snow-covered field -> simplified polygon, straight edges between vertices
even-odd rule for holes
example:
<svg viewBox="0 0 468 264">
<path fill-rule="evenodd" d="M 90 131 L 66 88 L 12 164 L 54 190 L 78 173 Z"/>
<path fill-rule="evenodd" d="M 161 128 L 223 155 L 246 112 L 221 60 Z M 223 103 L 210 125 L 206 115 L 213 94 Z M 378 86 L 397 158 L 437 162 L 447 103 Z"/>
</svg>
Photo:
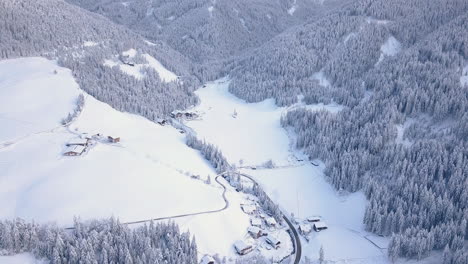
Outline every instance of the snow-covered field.
<svg viewBox="0 0 468 264">
<path fill-rule="evenodd" d="M 366 204 L 365 196 L 361 193 L 347 194 L 341 194 L 336 191 L 327 183 L 323 174 L 324 165 L 316 166 L 298 161 L 304 158 L 302 154 L 291 147 L 290 140 L 295 135 L 289 135 L 280 125 L 280 117 L 288 109 L 276 107 L 273 100 L 267 100 L 259 103 L 249 104 L 235 97 L 228 92 L 228 79 L 222 79 L 196 91 L 202 102 L 194 110 L 203 114 L 200 120 L 191 121 L 186 124 L 193 128 L 199 137 L 203 138 L 219 147 L 230 162 L 239 165 L 239 160 L 243 160 L 243 165 L 260 165 L 270 159 L 281 168 L 271 169 L 242 169 L 243 172 L 253 176 L 264 188 L 267 193 L 288 213 L 292 213 L 301 221 L 310 216 L 319 215 L 330 226 L 328 230 L 318 233 L 313 232 L 310 236 L 310 242 L 303 240 L 303 254 L 313 259 L 317 259 L 320 246 L 324 247 L 326 259 L 335 261 L 339 263 L 386 263 L 387 259 L 384 252 L 368 241 L 365 236 L 369 235 L 363 229 L 362 221 Z M 323 109 L 335 112 L 340 110 L 338 106 L 306 106 L 313 110 Z M 237 116 L 232 116 L 235 109 Z"/>
<path fill-rule="evenodd" d="M 9 131 L 1 130 L 2 140 L 13 141 L 20 135 L 25 136 L 16 143 L 0 147 L 0 219 L 19 217 L 26 219 L 33 219 L 37 222 L 55 222 L 60 226 L 70 226 L 75 215 L 83 219 L 117 217 L 123 222 L 140 220 L 222 209 L 225 203 L 222 197 L 223 189 L 215 180 L 215 171 L 199 152 L 185 146 L 185 136 L 170 126 L 162 126 L 135 115 L 120 112 L 86 94 L 84 110 L 69 127 L 61 127 L 60 120 L 75 108 L 74 102 L 80 92 L 69 70 L 58 67 L 54 62 L 39 58 L 1 61 L 1 69 L 12 69 L 12 74 L 5 75 L 6 70 L 1 70 L 0 87 L 0 97 L 1 115 L 39 123 L 41 127 L 25 130 L 22 123 L 2 118 L 2 128 L 7 127 Z M 227 193 L 230 207 L 223 212 L 177 219 L 183 229 L 195 234 L 200 252 L 233 256 L 232 242 L 245 236 L 250 218 L 241 211 L 240 202 L 245 197 L 230 188 Z M 98 133 L 104 136 L 100 139 L 96 139 L 82 156 L 72 157 L 63 156 L 67 143 L 81 140 L 84 135 L 89 137 Z M 120 143 L 107 143 L 107 136 L 121 137 Z M 211 185 L 203 182 L 211 174 Z M 190 175 L 199 175 L 201 180 L 191 179 Z"/>
<path fill-rule="evenodd" d="M 74 81 L 68 69 L 60 68 L 44 59 L 40 58 L 32 59 L 20 59 L 4 61 L 0 61 L 0 121 L 1 125 L 0 134 L 0 147 L 4 144 L 10 143 L 25 136 L 49 130 L 54 128 L 60 125 L 60 121 L 64 118 L 73 110 L 79 91 L 78 86 Z"/>
</svg>

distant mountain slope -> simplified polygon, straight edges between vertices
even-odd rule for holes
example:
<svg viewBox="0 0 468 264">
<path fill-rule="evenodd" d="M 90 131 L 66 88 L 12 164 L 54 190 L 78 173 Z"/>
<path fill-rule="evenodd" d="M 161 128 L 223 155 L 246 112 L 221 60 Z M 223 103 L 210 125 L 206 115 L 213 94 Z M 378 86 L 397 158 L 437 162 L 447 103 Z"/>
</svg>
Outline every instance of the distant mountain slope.
<svg viewBox="0 0 468 264">
<path fill-rule="evenodd" d="M 13 0 L 8 0 L 0 2 L 0 58 L 8 58 L 35 55 L 44 55 L 58 60 L 61 65 L 70 68 L 82 88 L 86 91 L 100 100 L 110 104 L 116 109 L 140 114 L 153 120 L 170 112 L 175 109 L 185 108 L 196 103 L 196 97 L 191 93 L 197 82 L 189 78 L 191 67 L 189 60 L 179 53 L 160 41 L 148 42 L 138 35 L 123 27 L 115 24 L 102 16 L 92 13 L 60 0 L 41 1 Z M 117 69 L 104 66 L 104 60 L 116 58 L 131 47 L 139 52 L 137 59 L 145 63 L 144 53 L 155 58 L 171 71 L 184 78 L 184 82 L 175 82 L 167 83 L 162 80 L 154 67 L 148 67 L 144 69 L 146 77 L 142 79 L 137 79 Z"/>
<path fill-rule="evenodd" d="M 253 47 L 257 47 L 288 28 L 307 20 L 322 16 L 335 8 L 351 1 L 352 0 L 331 0 L 323 1 L 309 0 L 287 1 L 251 0 L 192 0 L 172 1 L 168 0 L 154 1 L 139 0 L 133 1 L 114 0 L 110 1 L 78 0 L 66 0 L 89 10 L 103 15 L 118 23 L 126 26 L 140 33 L 149 39 L 164 39 L 170 46 L 189 57 L 196 62 L 204 62 L 225 59 L 240 54 Z"/>
</svg>

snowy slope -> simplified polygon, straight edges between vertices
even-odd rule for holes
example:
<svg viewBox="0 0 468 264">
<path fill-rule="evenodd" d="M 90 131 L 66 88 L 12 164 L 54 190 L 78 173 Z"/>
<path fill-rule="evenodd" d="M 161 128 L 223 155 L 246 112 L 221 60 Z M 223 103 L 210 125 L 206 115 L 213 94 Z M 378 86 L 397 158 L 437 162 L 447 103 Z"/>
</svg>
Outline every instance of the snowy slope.
<svg viewBox="0 0 468 264">
<path fill-rule="evenodd" d="M 70 102 L 68 107 L 50 107 L 48 112 L 39 111 L 31 113 L 30 120 L 41 120 L 47 117 L 57 117 L 46 128 L 55 128 L 39 134 L 29 134 L 16 144 L 0 147 L 0 219 L 19 217 L 40 222 L 55 222 L 60 226 L 69 226 L 76 215 L 83 219 L 117 217 L 123 222 L 203 212 L 221 209 L 225 206 L 222 186 L 215 181 L 215 171 L 199 152 L 185 146 L 185 136 L 170 126 L 161 126 L 135 115 L 119 112 L 85 94 L 85 106 L 78 118 L 66 128 L 59 125 L 59 119 L 75 108 Z M 228 208 L 219 212 L 176 219 L 183 230 L 188 230 L 196 236 L 198 248 L 201 253 L 219 253 L 225 256 L 234 256 L 232 242 L 245 237 L 250 218 L 240 210 L 240 203 L 246 198 L 230 187 L 226 194 L 229 204 Z M 50 61 L 38 57 L 18 60 L 2 61 L 5 68 L 10 68 L 21 63 L 26 65 L 35 64 L 34 68 L 16 67 L 14 76 L 22 76 L 18 81 L 11 77 L 3 79 L 2 92 L 11 96 L 0 98 L 0 106 L 9 103 L 4 99 L 12 96 L 18 101 L 8 109 L 14 112 L 32 99 L 16 92 L 28 93 L 35 88 L 28 80 L 42 74 L 42 69 L 57 69 L 64 79 L 54 100 L 61 101 L 60 94 L 65 95 L 64 100 L 81 93 L 69 72 Z M 98 133 L 105 136 L 80 157 L 63 157 L 66 143 L 80 140 L 85 132 L 88 137 Z M 47 84 L 34 100 L 38 102 L 46 102 L 56 88 Z M 22 263 L 28 263 L 23 256 L 8 258 L 0 258 L 0 263 L 18 260 Z M 122 137 L 120 143 L 113 144 L 107 143 L 106 136 Z M 51 74 L 42 76 L 45 83 L 52 82 L 57 75 Z M 22 90 L 14 89 L 20 81 L 25 84 Z M 211 185 L 204 182 L 209 174 L 211 178 Z M 199 175 L 201 180 L 192 179 L 191 175 Z M 5 134 L 4 138 L 9 141 L 14 137 Z"/>
<path fill-rule="evenodd" d="M 28 59 L 19 59 L 7 61 L 0 61 L 0 121 L 2 125 L 0 131 L 0 146 L 7 141 L 15 140 L 27 135 L 52 129 L 60 125 L 61 120 L 69 114 L 73 109 L 79 92 L 78 85 L 74 82 L 69 70 L 57 67 L 55 63 L 46 60 L 42 58 L 32 58 Z M 53 73 L 57 70 L 57 74 Z"/>
<path fill-rule="evenodd" d="M 293 214 L 302 222 L 306 217 L 318 215 L 329 225 L 329 229 L 319 233 L 312 232 L 309 242 L 303 240 L 303 254 L 317 260 L 319 250 L 322 244 L 326 253 L 326 259 L 342 263 L 384 263 L 388 262 L 385 252 L 375 246 L 364 237 L 370 235 L 364 231 L 362 222 L 366 204 L 365 196 L 361 193 L 356 193 L 348 195 L 338 193 L 326 182 L 323 171 L 323 165 L 314 166 L 307 162 L 297 161 L 304 158 L 302 154 L 294 150 L 289 143 L 294 139 L 294 135 L 289 135 L 280 125 L 280 117 L 289 109 L 276 107 L 271 99 L 259 103 L 249 104 L 236 98 L 227 91 L 228 79 L 222 79 L 196 91 L 202 103 L 193 110 L 203 113 L 201 120 L 191 121 L 187 124 L 194 129 L 200 138 L 205 138 L 208 142 L 216 144 L 223 152 L 229 161 L 235 163 L 242 159 L 244 165 L 258 165 L 271 158 L 279 167 L 274 169 L 263 169 L 259 167 L 255 170 L 246 168 L 241 171 L 252 176 L 259 182 L 274 201 L 278 202 L 285 211 Z M 341 110 L 338 106 L 317 106 L 301 106 L 313 110 L 325 109 L 334 112 Z M 235 119 L 232 114 L 235 108 L 237 114 Z M 384 245 L 389 241 L 384 239 Z"/>
</svg>

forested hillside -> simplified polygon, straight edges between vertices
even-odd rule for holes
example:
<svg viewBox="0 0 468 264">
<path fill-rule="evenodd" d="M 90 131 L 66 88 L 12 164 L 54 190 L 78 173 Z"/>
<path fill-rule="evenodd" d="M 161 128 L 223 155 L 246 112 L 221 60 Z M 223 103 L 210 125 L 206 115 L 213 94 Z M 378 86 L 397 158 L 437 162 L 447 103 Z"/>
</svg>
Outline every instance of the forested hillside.
<svg viewBox="0 0 468 264">
<path fill-rule="evenodd" d="M 177 1 L 167 0 L 150 1 L 142 0 L 132 1 L 114 0 L 110 1 L 78 0 L 66 0 L 69 2 L 110 18 L 114 22 L 124 25 L 151 40 L 163 39 L 172 47 L 198 63 L 227 59 L 232 56 L 239 55 L 253 47 L 257 47 L 288 28 L 310 19 L 315 19 L 351 1 L 352 0 L 333 0 L 321 1 L 313 0 L 285 1 L 247 0 L 181 0 Z"/>
<path fill-rule="evenodd" d="M 38 259 L 47 258 L 52 264 L 69 263 L 81 263 L 85 264 L 102 263 L 123 263 L 127 264 L 134 263 L 182 263 L 193 264 L 198 263 L 196 241 L 191 238 L 189 233 L 181 233 L 176 225 L 172 223 L 167 224 L 155 223 L 131 229 L 127 226 L 114 219 L 93 222 L 85 224 L 76 220 L 72 230 L 67 230 L 49 225 L 40 225 L 17 219 L 13 221 L 0 221 L 0 252 L 10 254 L 16 254 L 24 252 L 32 252 Z"/>
<path fill-rule="evenodd" d="M 230 89 L 234 94 L 251 102 L 256 102 L 273 96 L 281 106 L 296 103 L 298 95 L 303 95 L 306 103 L 338 103 L 347 107 L 337 114 L 296 109 L 283 118 L 283 126 L 293 126 L 299 137 L 297 143 L 312 159 L 319 158 L 326 162 L 328 175 L 334 187 L 352 192 L 363 189 L 370 201 L 365 217 L 367 230 L 384 235 L 393 235 L 389 251 L 390 256 L 423 257 L 432 249 L 445 250 L 444 263 L 467 263 L 468 257 L 464 243 L 468 238 L 468 149 L 467 134 L 468 86 L 461 81 L 462 72 L 468 63 L 468 2 L 462 0 L 444 1 L 370 1 L 364 0 L 340 12 L 296 28 L 277 37 L 257 50 L 254 54 L 239 62 L 231 75 L 233 79 Z"/>
<path fill-rule="evenodd" d="M 169 47 L 162 42 L 148 43 L 143 38 L 127 29 L 116 25 L 105 18 L 59 0 L 43 1 L 8 0 L 0 2 L 0 58 L 4 59 L 25 56 L 37 56 L 41 55 L 58 60 L 61 65 L 71 69 L 81 88 L 98 99 L 109 104 L 119 110 L 140 114 L 152 120 L 169 113 L 175 109 L 185 108 L 197 102 L 196 98 L 192 93 L 198 82 L 194 79 L 189 78 L 191 66 L 188 60 L 182 55 Z M 104 66 L 104 60 L 120 54 L 132 47 L 140 52 L 151 55 L 157 59 L 165 66 L 180 76 L 184 76 L 184 82 L 163 82 L 155 71 L 150 68 L 145 69 L 146 75 L 145 79 L 137 79 L 117 69 Z"/>
</svg>

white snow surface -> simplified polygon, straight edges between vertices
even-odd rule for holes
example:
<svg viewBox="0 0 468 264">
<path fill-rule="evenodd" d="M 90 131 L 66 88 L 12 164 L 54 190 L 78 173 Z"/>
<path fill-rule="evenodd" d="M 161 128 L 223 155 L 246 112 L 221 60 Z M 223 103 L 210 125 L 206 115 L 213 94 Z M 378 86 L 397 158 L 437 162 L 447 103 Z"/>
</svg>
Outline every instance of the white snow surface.
<svg viewBox="0 0 468 264">
<path fill-rule="evenodd" d="M 98 44 L 98 43 L 91 41 L 85 41 L 83 44 L 84 47 L 90 47 L 97 46 Z"/>
<path fill-rule="evenodd" d="M 153 68 L 158 74 L 162 81 L 167 82 L 177 81 L 178 77 L 177 75 L 166 68 L 155 58 L 148 54 L 142 54 L 143 58 L 145 59 L 147 63 L 137 64 L 133 66 L 128 65 L 123 63 L 116 58 L 112 59 L 107 59 L 104 61 L 104 65 L 110 67 L 117 66 L 123 72 L 138 79 L 144 78 L 144 74 L 142 72 L 143 68 L 148 67 Z M 121 54 L 130 58 L 130 59 L 135 57 L 139 53 L 134 49 L 129 50 L 124 52 Z M 148 45 L 156 45 L 155 43 L 147 42 Z"/>
<path fill-rule="evenodd" d="M 117 217 L 123 222 L 194 213 L 222 209 L 225 203 L 221 196 L 223 189 L 215 180 L 215 171 L 200 153 L 185 145 L 185 136 L 170 126 L 160 126 L 142 117 L 118 111 L 86 94 L 84 110 L 69 127 L 57 127 L 58 122 L 52 123 L 54 130 L 27 136 L 16 144 L 0 147 L 0 219 L 22 218 L 40 223 L 55 222 L 60 226 L 67 227 L 72 224 L 74 215 L 83 219 Z M 246 201 L 244 195 L 229 187 L 226 194 L 231 206 L 221 212 L 176 219 L 183 230 L 187 230 L 196 236 L 198 248 L 201 253 L 235 256 L 232 246 L 233 242 L 243 238 L 249 225 L 249 216 L 241 211 L 240 204 Z M 2 61 L 2 67 L 14 69 L 14 74 L 2 79 L 2 91 L 10 97 L 0 97 L 0 106 L 5 105 L 11 97 L 16 98 L 16 103 L 8 109 L 13 112 L 24 108 L 31 98 L 22 95 L 31 93 L 37 86 L 34 78 L 41 75 L 46 84 L 58 77 L 54 74 L 44 75 L 43 70 L 47 73 L 49 68 L 58 69 L 62 81 L 59 85 L 45 85 L 41 93 L 35 94 L 34 102 L 47 102 L 51 96 L 60 102 L 62 93 L 65 100 L 80 93 L 70 71 L 59 67 L 54 62 L 38 58 Z M 104 134 L 104 140 L 89 148 L 83 156 L 75 157 L 62 156 L 66 143 L 77 141 L 84 133 L 90 136 L 99 133 Z M 31 112 L 31 120 L 40 120 L 45 117 L 64 116 L 74 108 L 73 104 L 59 108 L 50 107 L 48 112 L 39 111 Z M 121 142 L 116 144 L 105 143 L 106 136 L 121 137 Z M 202 181 L 211 175 L 211 184 L 207 185 Z M 190 175 L 200 175 L 201 180 L 190 179 Z M 14 135 L 3 134 L 5 139 L 13 139 Z M 11 260 L 4 256 L 0 263 L 6 263 Z M 25 83 L 23 89 L 16 89 L 19 83 Z M 20 263 L 29 263 L 20 255 Z M 8 127 L 15 125 L 8 123 Z"/>
<path fill-rule="evenodd" d="M 467 85 L 468 87 L 468 65 L 464 67 L 462 71 L 462 76 L 460 78 L 460 82 L 462 86 Z"/>
<path fill-rule="evenodd" d="M 401 51 L 402 47 L 400 42 L 392 36 L 390 36 L 385 43 L 381 46 L 380 51 L 381 49 L 381 54 L 377 63 L 377 64 L 384 60 L 384 58 L 390 56 L 394 56 L 398 54 Z"/>
<path fill-rule="evenodd" d="M 44 264 L 48 263 L 47 261 L 43 261 L 35 259 L 31 254 L 27 253 L 21 253 L 23 254 L 19 254 L 11 256 L 0 256 L 0 263 L 3 264 Z"/>
<path fill-rule="evenodd" d="M 28 59 L 17 59 L 0 61 L 0 121 L 1 125 L 0 134 L 0 147 L 4 144 L 11 143 L 25 136 L 41 132 L 50 130 L 59 126 L 62 119 L 68 115 L 68 113 L 73 111 L 79 91 L 78 86 L 74 81 L 70 71 L 68 69 L 60 68 L 53 62 L 42 58 L 30 58 Z M 57 70 L 57 74 L 53 73 Z"/>
<path fill-rule="evenodd" d="M 241 169 L 246 173 L 253 176 L 263 187 L 272 199 L 280 205 L 287 213 L 291 213 L 303 220 L 307 217 L 313 215 L 320 215 L 325 222 L 329 225 L 329 229 L 319 233 L 313 232 L 309 243 L 303 239 L 303 254 L 317 260 L 320 245 L 323 245 L 326 255 L 326 259 L 338 263 L 388 263 L 387 256 L 364 237 L 368 234 L 364 230 L 362 222 L 367 201 L 362 193 L 346 194 L 341 194 L 332 188 L 326 180 L 323 173 L 324 165 L 317 161 L 321 165 L 317 167 L 307 162 L 298 162 L 298 158 L 304 158 L 303 154 L 293 149 L 290 144 L 290 139 L 295 135 L 289 135 L 280 125 L 280 117 L 288 109 L 276 107 L 272 99 L 257 103 L 249 104 L 235 97 L 228 92 L 228 79 L 221 79 L 195 91 L 202 101 L 194 110 L 202 113 L 201 120 L 191 121 L 186 124 L 193 128 L 199 137 L 218 146 L 230 162 L 238 164 L 241 158 L 244 165 L 258 165 L 271 158 L 279 167 L 275 169 Z M 236 118 L 231 115 L 235 109 L 238 114 Z"/>
<path fill-rule="evenodd" d="M 331 86 L 331 85 L 330 81 L 326 78 L 325 74 L 321 71 L 317 72 L 312 75 L 312 78 L 318 81 L 321 86 L 327 87 Z"/>
</svg>

